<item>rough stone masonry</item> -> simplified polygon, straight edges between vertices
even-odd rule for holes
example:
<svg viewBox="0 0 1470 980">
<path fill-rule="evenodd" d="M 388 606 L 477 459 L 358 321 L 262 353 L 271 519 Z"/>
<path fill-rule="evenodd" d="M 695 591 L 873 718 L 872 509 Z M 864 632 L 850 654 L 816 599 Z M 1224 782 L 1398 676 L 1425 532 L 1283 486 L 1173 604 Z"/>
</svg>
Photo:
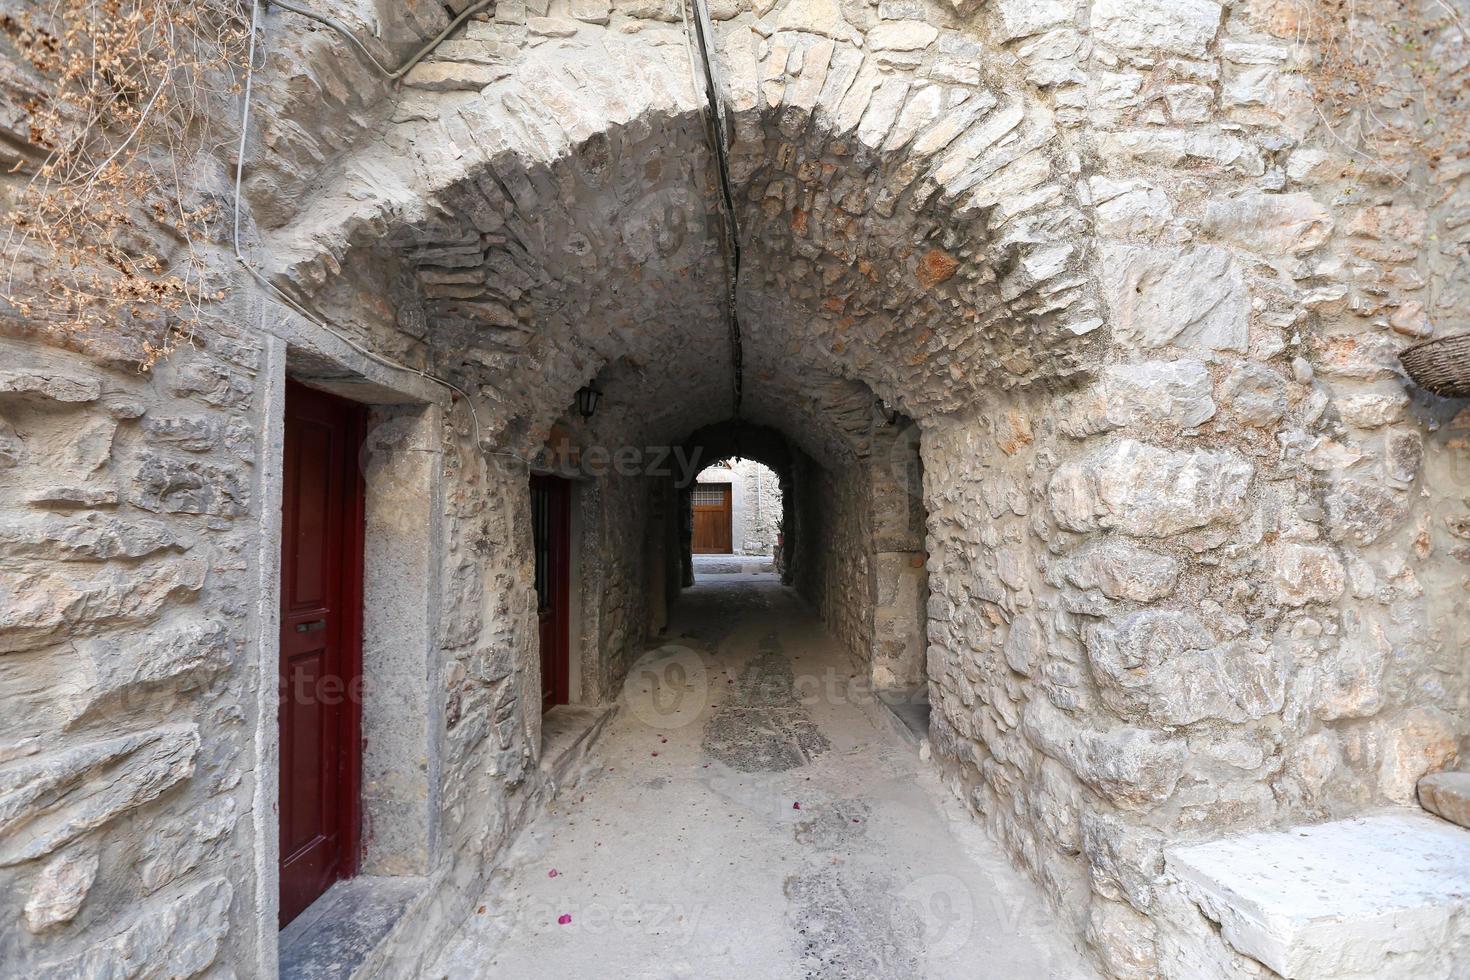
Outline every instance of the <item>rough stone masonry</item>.
<svg viewBox="0 0 1470 980">
<path fill-rule="evenodd" d="M 743 403 L 743 448 L 782 477 L 790 579 L 881 686 L 928 685 L 933 763 L 1110 977 L 1269 977 L 1164 870 L 1163 847 L 1412 805 L 1419 776 L 1455 767 L 1470 729 L 1464 609 L 1470 568 L 1470 412 L 1411 386 L 1395 357 L 1409 342 L 1470 328 L 1466 134 L 1428 150 L 1422 103 L 1374 104 L 1375 141 L 1333 126 L 1314 0 L 716 0 L 708 5 L 734 212 L 724 213 L 690 8 L 674 0 L 499 0 L 392 85 L 336 32 L 275 7 L 262 10 L 240 203 L 247 274 L 224 239 L 205 245 L 219 295 L 187 346 L 140 374 L 105 332 L 54 337 L 10 312 L 0 334 L 0 973 L 18 976 L 272 976 L 276 968 L 275 684 L 282 394 L 288 376 L 374 405 L 364 464 L 369 491 L 364 872 L 417 881 L 414 899 L 368 971 L 398 976 L 420 968 L 482 890 L 508 842 L 557 787 L 544 770 L 527 473 L 556 435 L 581 447 L 692 447 L 732 455 L 707 432 L 732 418 L 726 232 L 739 233 Z M 669 477 L 605 466 L 578 483 L 578 701 L 609 703 L 643 640 L 662 626 L 679 581 L 678 489 Z M 320 2 L 388 61 L 406 59 L 465 3 Z M 1381 43 L 1379 71 L 1409 76 L 1415 58 L 1463 68 L 1470 48 L 1453 20 L 1410 3 L 1429 25 L 1411 44 Z M 26 145 L 28 112 L 53 82 L 6 49 L 0 97 L 6 146 Z M 187 163 L 194 202 L 234 203 L 235 139 L 217 140 Z M 241 118 L 238 90 L 211 107 L 227 137 Z M 573 395 L 596 379 L 604 406 L 584 421 Z M 1352 29 L 1381 42 L 1394 26 L 1364 14 Z M 10 15 L 48 16 L 44 5 L 6 0 Z"/>
</svg>

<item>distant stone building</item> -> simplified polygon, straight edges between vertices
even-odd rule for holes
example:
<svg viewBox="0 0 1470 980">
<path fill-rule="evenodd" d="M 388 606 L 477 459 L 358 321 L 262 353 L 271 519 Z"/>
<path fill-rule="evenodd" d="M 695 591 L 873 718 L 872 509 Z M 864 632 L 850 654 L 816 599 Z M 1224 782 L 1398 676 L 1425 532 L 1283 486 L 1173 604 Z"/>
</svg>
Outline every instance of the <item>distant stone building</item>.
<svg viewBox="0 0 1470 980">
<path fill-rule="evenodd" d="M 715 487 L 728 485 L 731 490 L 731 542 L 732 554 L 773 556 L 782 519 L 782 501 L 778 476 L 767 466 L 754 460 L 737 458 L 709 467 L 700 473 L 696 486 Z"/>
</svg>

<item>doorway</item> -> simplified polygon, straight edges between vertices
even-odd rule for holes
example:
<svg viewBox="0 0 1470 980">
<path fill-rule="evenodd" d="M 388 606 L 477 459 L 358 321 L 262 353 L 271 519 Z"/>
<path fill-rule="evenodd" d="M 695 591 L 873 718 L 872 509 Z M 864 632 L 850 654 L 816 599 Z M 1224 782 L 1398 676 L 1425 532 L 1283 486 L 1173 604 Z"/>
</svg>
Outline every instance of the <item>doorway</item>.
<svg viewBox="0 0 1470 980">
<path fill-rule="evenodd" d="M 732 486 L 728 483 L 697 483 L 690 494 L 693 517 L 692 551 L 696 554 L 729 554 L 733 551 L 732 528 Z"/>
<path fill-rule="evenodd" d="M 531 482 L 532 523 L 540 649 L 543 713 L 554 706 L 569 703 L 570 671 L 570 505 L 571 489 L 569 480 L 550 476 L 532 475 Z"/>
<path fill-rule="evenodd" d="M 364 498 L 358 460 L 366 416 L 360 405 L 290 382 L 286 392 L 282 525 L 279 744 L 280 898 L 278 924 L 284 928 L 336 881 L 356 874 L 359 846 L 361 759 L 360 717 Z"/>
</svg>

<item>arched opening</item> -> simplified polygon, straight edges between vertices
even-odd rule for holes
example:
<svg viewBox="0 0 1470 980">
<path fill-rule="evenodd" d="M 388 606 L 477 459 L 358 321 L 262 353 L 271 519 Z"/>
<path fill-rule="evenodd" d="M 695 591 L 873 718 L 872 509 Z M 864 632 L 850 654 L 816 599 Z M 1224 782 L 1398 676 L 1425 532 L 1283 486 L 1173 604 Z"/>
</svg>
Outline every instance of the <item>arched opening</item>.
<svg viewBox="0 0 1470 980">
<path fill-rule="evenodd" d="M 768 558 L 767 570 L 774 571 L 778 563 L 780 538 L 783 521 L 781 478 L 766 465 L 754 459 L 735 456 L 711 462 L 699 473 L 691 489 L 691 550 L 695 555 Z"/>
<path fill-rule="evenodd" d="M 1461 629 L 1470 525 L 1462 490 L 1468 414 L 1406 384 L 1396 354 L 1465 314 L 1462 168 L 1412 116 L 1436 100 L 1370 98 L 1384 158 L 1318 94 L 1364 75 L 1307 35 L 1325 30 L 1271 4 L 946 2 L 556 0 L 432 3 L 252 3 L 260 26 L 242 90 L 210 95 L 193 71 L 160 70 L 244 125 L 185 161 L 144 119 L 196 129 L 159 85 L 118 87 L 112 153 L 83 140 L 82 196 L 143 186 L 109 169 L 130 159 L 167 170 L 183 217 L 238 213 L 235 234 L 178 241 L 172 196 L 120 218 L 144 268 L 188 251 L 209 296 L 195 337 L 144 375 L 118 364 L 156 325 L 59 334 L 19 303 L 5 313 L 0 395 L 0 702 L 16 706 L 0 725 L 0 890 L 11 902 L 0 940 L 21 973 L 272 974 L 282 918 L 371 928 L 309 947 L 372 952 L 360 975 L 419 975 L 440 959 L 479 973 L 474 946 L 527 953 L 512 975 L 717 974 L 733 961 L 752 976 L 1081 975 L 1043 937 L 1076 937 L 1110 977 L 1446 971 L 1458 949 L 1413 924 L 1463 915 L 1464 875 L 1427 883 L 1423 859 L 1470 851 L 1423 815 L 1368 813 L 1389 803 L 1467 821 L 1457 759 L 1470 723 Z M 705 461 L 739 456 L 769 465 L 783 487 L 780 580 L 697 581 L 688 498 Z M 67 4 L 8 33 L 36 71 L 7 57 L 12 192 L 40 162 L 56 41 L 90 63 Z M 1451 17 L 1408 50 L 1369 44 L 1390 79 L 1460 65 Z M 734 925 L 681 964 L 648 939 L 706 906 Z M 314 695 L 362 679 L 361 709 L 283 716 L 271 693 L 289 676 Z M 673 879 L 674 905 L 599 908 L 639 942 L 597 943 L 597 888 L 653 894 Z M 1001 887 L 959 838 L 976 824 L 1032 884 Z M 1387 935 L 1375 959 L 1323 965 L 1320 954 L 1341 933 Z M 394 84 L 374 74 L 373 57 L 409 56 L 452 22 L 456 33 Z M 951 935 L 968 895 L 971 910 L 1050 910 L 1028 939 L 987 912 Z M 46 291 L 45 263 L 17 254 L 13 272 Z M 478 916 L 490 879 L 519 905 Z M 283 902 L 287 865 L 323 871 Z"/>
<path fill-rule="evenodd" d="M 556 41 L 527 50 L 532 67 L 431 120 L 410 120 L 290 226 L 319 229 L 307 247 L 276 247 L 275 283 L 307 306 L 455 385 L 459 440 L 448 446 L 463 500 L 497 499 L 498 507 L 450 508 L 448 537 L 481 543 L 460 551 L 447 583 L 450 601 L 479 609 L 485 629 L 445 649 L 459 710 L 447 736 L 466 750 L 449 774 L 461 796 L 499 799 L 500 774 L 525 768 L 524 743 L 549 756 L 563 742 L 566 712 L 531 710 L 525 694 L 547 676 L 529 586 L 537 579 L 528 471 L 571 481 L 577 499 L 571 666 L 574 710 L 617 702 L 642 673 L 649 639 L 707 643 L 709 663 L 762 676 L 725 678 L 738 696 L 718 744 L 754 745 L 753 758 L 805 758 L 798 652 L 764 643 L 761 618 L 798 600 L 815 613 L 835 646 L 822 674 L 937 748 L 969 801 L 980 773 L 972 746 L 976 674 L 962 659 L 973 624 L 950 610 L 977 563 L 1005 565 L 1012 550 L 1000 536 L 955 520 L 954 508 L 973 508 L 974 471 L 955 468 L 956 445 L 980 468 L 1002 461 L 1024 479 L 1033 401 L 1075 382 L 1100 320 L 1073 236 L 1080 226 L 1070 178 L 1046 110 L 1000 83 L 985 91 L 866 62 L 854 45 L 794 32 L 759 58 L 801 65 L 801 81 L 778 90 L 742 88 L 758 72 L 754 51 L 725 47 L 735 86 L 727 105 L 734 136 L 723 171 L 707 142 L 702 99 L 689 89 L 679 51 L 608 33 L 596 58 Z M 781 567 L 771 590 L 712 598 L 695 584 L 693 502 L 704 462 L 740 457 L 768 466 L 781 487 Z M 450 848 L 479 835 L 481 822 L 461 813 L 444 834 Z M 1002 631 L 1019 612 L 996 593 L 990 628 Z M 722 629 L 749 646 L 725 664 Z M 488 711 L 498 738 L 479 742 L 474 725 Z M 636 87 L 606 78 L 609 53 Z M 575 397 L 589 386 L 602 396 L 591 413 Z M 389 157 L 413 153 L 412 177 Z M 939 467 L 928 465 L 929 445 L 943 445 Z M 729 209 L 714 178 L 728 175 Z M 439 136 L 455 132 L 452 155 Z"/>
</svg>

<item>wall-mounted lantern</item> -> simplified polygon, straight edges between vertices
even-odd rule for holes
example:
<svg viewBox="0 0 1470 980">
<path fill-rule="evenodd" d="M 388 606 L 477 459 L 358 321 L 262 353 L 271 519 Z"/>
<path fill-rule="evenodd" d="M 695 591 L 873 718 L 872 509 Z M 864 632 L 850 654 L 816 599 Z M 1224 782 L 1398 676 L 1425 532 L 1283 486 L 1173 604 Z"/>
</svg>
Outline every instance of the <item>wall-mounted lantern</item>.
<svg viewBox="0 0 1470 980">
<path fill-rule="evenodd" d="M 876 402 L 878 410 L 885 420 L 888 426 L 892 426 L 896 425 L 901 413 L 900 409 L 888 407 L 880 397 Z"/>
<path fill-rule="evenodd" d="M 590 419 L 597 409 L 602 393 L 600 389 L 593 383 L 580 388 L 576 393 L 576 399 L 578 410 L 583 419 Z"/>
</svg>

